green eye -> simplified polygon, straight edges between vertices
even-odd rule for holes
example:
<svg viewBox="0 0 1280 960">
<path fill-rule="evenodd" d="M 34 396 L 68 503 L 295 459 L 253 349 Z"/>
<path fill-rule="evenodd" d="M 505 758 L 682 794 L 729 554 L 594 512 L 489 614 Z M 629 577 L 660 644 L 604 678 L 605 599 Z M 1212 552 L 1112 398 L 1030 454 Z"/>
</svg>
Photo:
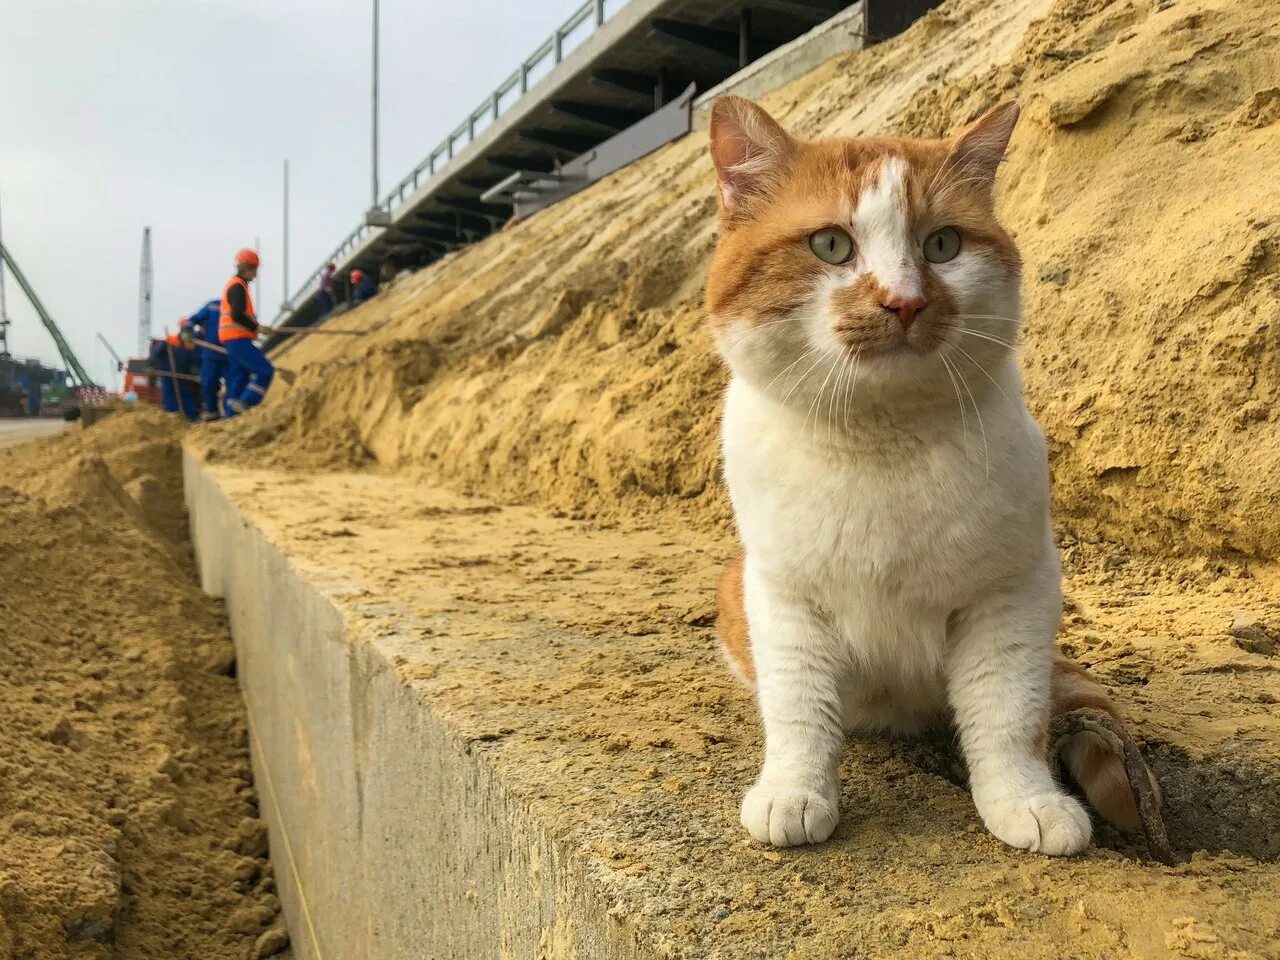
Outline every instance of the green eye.
<svg viewBox="0 0 1280 960">
<path fill-rule="evenodd" d="M 812 234 L 809 239 L 809 244 L 812 251 L 817 257 L 825 262 L 833 265 L 846 263 L 852 258 L 854 251 L 853 242 L 849 234 L 839 228 L 825 228 Z"/>
<path fill-rule="evenodd" d="M 953 260 L 959 253 L 961 246 L 961 235 L 955 228 L 948 226 L 940 229 L 929 235 L 925 241 L 923 251 L 926 260 L 933 263 L 944 263 Z"/>
</svg>

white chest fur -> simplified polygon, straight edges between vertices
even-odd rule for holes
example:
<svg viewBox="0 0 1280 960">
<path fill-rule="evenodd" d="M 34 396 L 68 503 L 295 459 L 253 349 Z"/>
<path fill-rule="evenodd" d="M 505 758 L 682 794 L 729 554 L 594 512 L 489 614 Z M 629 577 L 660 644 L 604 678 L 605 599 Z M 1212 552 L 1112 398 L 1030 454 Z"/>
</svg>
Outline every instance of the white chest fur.
<svg viewBox="0 0 1280 960">
<path fill-rule="evenodd" d="M 782 596 L 809 607 L 828 630 L 845 688 L 842 698 L 848 723 L 879 727 L 914 727 L 944 709 L 948 619 L 977 597 L 1036 564 L 1056 563 L 1049 535 L 1044 445 L 1040 432 L 1023 407 L 993 389 L 977 398 L 983 426 L 971 409 L 962 422 L 958 409 L 937 408 L 912 414 L 865 407 L 837 424 L 804 422 L 796 410 L 769 399 L 751 385 L 735 379 L 726 398 L 723 433 L 726 476 L 747 558 L 747 613 L 753 622 L 752 610 Z M 1010 363 L 1007 397 L 1020 396 Z"/>
</svg>

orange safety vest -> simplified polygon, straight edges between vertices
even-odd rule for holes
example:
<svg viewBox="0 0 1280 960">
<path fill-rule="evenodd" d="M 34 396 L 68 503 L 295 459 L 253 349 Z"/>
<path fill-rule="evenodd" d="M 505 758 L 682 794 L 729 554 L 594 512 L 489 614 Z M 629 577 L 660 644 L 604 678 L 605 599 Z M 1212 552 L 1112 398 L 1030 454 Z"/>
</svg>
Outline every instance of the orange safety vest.
<svg viewBox="0 0 1280 960">
<path fill-rule="evenodd" d="M 232 318 L 228 294 L 233 285 L 239 284 L 244 287 L 247 315 L 256 319 L 253 301 L 248 284 L 244 279 L 237 275 L 232 277 L 225 285 L 221 300 L 219 324 L 219 339 L 224 343 L 230 340 L 241 339 L 257 339 L 257 333 L 238 324 Z"/>
</svg>

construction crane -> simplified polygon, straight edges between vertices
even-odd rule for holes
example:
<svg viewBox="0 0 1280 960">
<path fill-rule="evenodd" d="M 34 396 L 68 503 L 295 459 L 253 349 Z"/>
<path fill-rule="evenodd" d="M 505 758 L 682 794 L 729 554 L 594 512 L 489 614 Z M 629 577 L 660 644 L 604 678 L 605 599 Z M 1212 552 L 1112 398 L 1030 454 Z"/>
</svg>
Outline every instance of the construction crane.
<svg viewBox="0 0 1280 960">
<path fill-rule="evenodd" d="M 5 286 L 5 274 L 3 265 L 0 261 L 0 359 L 6 359 L 11 356 L 7 339 L 10 322 L 7 313 Z M 0 229 L 0 248 L 3 244 L 2 229 Z"/>
<path fill-rule="evenodd" d="M 46 309 L 16 262 L 9 248 L 0 241 L 0 275 L 4 265 L 6 265 L 53 340 L 68 372 L 78 387 L 90 387 L 96 385 L 76 356 L 53 319 Z"/>
<path fill-rule="evenodd" d="M 100 332 L 96 334 L 97 338 L 107 350 L 117 364 L 117 372 L 123 372 L 125 368 L 125 362 L 114 349 L 104 336 Z"/>
<path fill-rule="evenodd" d="M 152 274 L 151 229 L 149 226 L 144 228 L 140 273 L 140 283 L 138 349 L 140 355 L 146 356 L 150 347 L 152 324 Z"/>
</svg>

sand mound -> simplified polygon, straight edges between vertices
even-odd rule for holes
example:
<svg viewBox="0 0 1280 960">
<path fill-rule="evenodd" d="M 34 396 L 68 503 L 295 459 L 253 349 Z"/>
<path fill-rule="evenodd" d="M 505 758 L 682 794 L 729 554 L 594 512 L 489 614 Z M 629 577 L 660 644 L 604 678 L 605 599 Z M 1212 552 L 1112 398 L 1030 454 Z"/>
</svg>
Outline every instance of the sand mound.
<svg viewBox="0 0 1280 960">
<path fill-rule="evenodd" d="M 1280 57 L 1270 39 L 1280 30 L 1280 4 L 1190 0 L 1160 4 L 1091 1 L 962 3 L 947 3 L 894 42 L 828 64 L 766 99 L 766 105 L 800 134 L 939 133 L 955 129 L 1001 98 L 1018 95 L 1027 107 L 1002 176 L 1003 212 L 1026 259 L 1027 325 L 1023 356 L 1033 408 L 1050 435 L 1059 516 L 1140 549 L 1278 556 L 1280 531 L 1265 509 L 1277 494 L 1275 336 L 1280 228 L 1272 172 L 1280 161 Z M 721 375 L 702 327 L 701 286 L 715 231 L 710 164 L 696 134 L 621 172 L 599 186 L 414 276 L 335 325 L 375 330 L 364 340 L 314 337 L 289 349 L 289 366 L 310 371 L 308 390 L 273 397 L 291 429 L 272 439 L 272 462 L 338 465 L 373 456 L 386 465 L 421 468 L 461 489 L 593 515 L 679 511 L 685 520 L 715 526 L 728 518 L 716 477 L 716 425 Z M 248 417 L 217 432 L 220 454 L 254 445 L 256 428 Z M 397 376 L 403 351 L 435 356 L 428 382 Z"/>
<path fill-rule="evenodd" d="M 247 758 L 246 732 L 233 672 L 233 654 L 221 605 L 202 596 L 191 580 L 183 529 L 177 441 L 182 429 L 152 410 L 119 414 L 85 431 L 73 428 L 59 437 L 0 450 L 0 615 L 4 636 L 0 661 L 0 700 L 8 724 L 0 756 L 0 957 L 244 958 L 279 910 Z"/>
</svg>

